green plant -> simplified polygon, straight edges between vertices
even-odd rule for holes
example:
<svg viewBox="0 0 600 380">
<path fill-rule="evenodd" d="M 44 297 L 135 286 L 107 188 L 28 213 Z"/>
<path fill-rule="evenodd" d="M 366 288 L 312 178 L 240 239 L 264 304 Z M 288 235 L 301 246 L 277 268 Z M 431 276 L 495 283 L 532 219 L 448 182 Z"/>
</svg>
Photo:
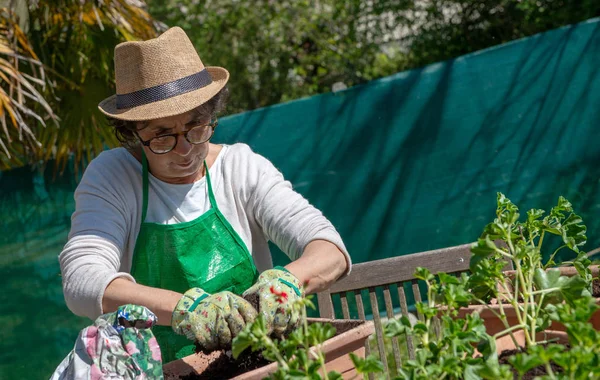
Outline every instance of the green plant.
<svg viewBox="0 0 600 380">
<path fill-rule="evenodd" d="M 504 378 L 508 376 L 509 367 L 499 365 L 497 358 L 494 339 L 487 334 L 483 321 L 478 314 L 470 314 L 464 319 L 456 318 L 457 309 L 469 305 L 473 297 L 467 290 L 468 276 L 463 275 L 460 279 L 445 273 L 438 273 L 437 278 L 424 268 L 418 268 L 414 276 L 427 284 L 427 301 L 417 303 L 416 307 L 421 320 L 413 324 L 406 315 L 388 322 L 384 330 L 387 337 L 396 337 L 404 334 L 411 335 L 416 343 L 416 359 L 405 361 L 399 371 L 400 379 L 455 379 Z M 476 354 L 475 346 L 478 346 L 479 354 Z"/>
<path fill-rule="evenodd" d="M 486 226 L 483 233 L 472 249 L 472 256 L 470 268 L 472 274 L 468 281 L 468 286 L 476 302 L 486 306 L 505 324 L 505 330 L 499 333 L 495 337 L 511 333 L 516 330 L 524 330 L 527 347 L 536 345 L 536 333 L 549 327 L 551 322 L 548 306 L 565 302 L 573 304 L 574 300 L 590 295 L 592 276 L 589 267 L 590 261 L 580 247 L 586 243 L 586 228 L 580 217 L 573 212 L 571 203 L 562 197 L 546 217 L 544 210 L 536 209 L 528 210 L 526 221 L 519 222 L 519 209 L 503 194 L 498 192 L 496 217 L 494 221 Z M 559 269 L 550 269 L 555 263 L 556 254 L 567 247 L 578 255 L 572 263 L 577 269 L 578 275 L 569 277 L 561 275 Z M 548 234 L 556 235 L 561 238 L 562 243 L 545 261 L 542 249 L 544 241 Z M 518 324 L 514 326 L 509 326 L 504 305 L 510 305 L 514 308 Z M 502 270 L 508 260 L 513 263 L 515 270 L 508 273 Z M 499 306 L 499 313 L 490 307 L 490 299 L 496 299 Z"/>
<path fill-rule="evenodd" d="M 416 304 L 422 321 L 411 325 L 406 317 L 390 322 L 385 329 L 388 336 L 409 334 L 417 339 L 417 359 L 405 362 L 400 370 L 400 378 L 408 379 L 445 378 L 494 379 L 513 378 L 512 369 L 505 364 L 500 364 L 496 353 L 495 340 L 505 335 L 510 335 L 516 347 L 522 351 L 509 358 L 508 362 L 521 378 L 532 368 L 543 366 L 547 373 L 545 378 L 554 379 L 558 376 L 552 369 L 551 362 L 561 367 L 560 377 L 569 379 L 592 378 L 600 371 L 600 343 L 599 334 L 588 321 L 597 308 L 590 292 L 592 278 L 588 256 L 579 248 L 586 242 L 586 228 L 580 217 L 573 212 L 572 205 L 562 196 L 546 217 L 543 210 L 535 209 L 528 211 L 526 221 L 519 222 L 519 209 L 502 194 L 498 192 L 496 218 L 488 225 L 472 249 L 471 275 L 464 274 L 459 278 L 438 272 L 437 279 L 425 268 L 418 268 L 414 276 L 427 284 L 427 302 Z M 504 324 L 504 330 L 492 336 L 488 335 L 478 313 L 468 314 L 465 319 L 456 319 L 457 309 L 473 303 L 482 304 L 496 315 Z M 569 336 L 569 348 L 549 341 L 536 341 L 536 333 L 547 329 L 553 321 L 563 323 Z M 560 251 L 566 248 L 576 253 L 576 259 L 561 264 L 574 266 L 579 274 L 570 277 L 562 276 L 559 270 L 549 268 L 556 265 L 555 259 Z M 544 239 L 549 234 L 559 236 L 562 243 L 545 260 L 542 249 Z M 515 310 L 518 324 L 510 326 L 505 310 L 510 304 Z M 519 347 L 513 333 L 519 329 L 525 336 L 525 347 Z M 504 272 L 507 261 L 513 262 L 514 271 Z M 481 356 L 474 355 L 472 346 L 476 342 Z M 442 328 L 433 328 L 438 317 Z M 497 300 L 492 308 L 491 300 Z"/>
<path fill-rule="evenodd" d="M 546 379 L 564 378 L 569 379 L 594 378 L 600 375 L 600 334 L 589 322 L 590 317 L 598 308 L 590 292 L 592 277 L 588 256 L 579 248 L 586 242 L 586 228 L 580 217 L 573 212 L 572 205 L 562 196 L 546 217 L 543 210 L 535 209 L 528 211 L 526 221 L 520 222 L 518 208 L 502 194 L 498 192 L 496 218 L 484 228 L 484 232 L 472 248 L 471 275 L 463 273 L 459 278 L 439 271 L 435 276 L 426 268 L 416 268 L 415 277 L 427 285 L 427 301 L 415 303 L 420 320 L 412 321 L 406 316 L 390 320 L 385 326 L 386 338 L 411 336 L 416 344 L 416 357 L 412 360 L 405 360 L 398 370 L 398 379 L 512 379 L 514 370 L 521 379 L 531 369 L 542 366 L 546 368 Z M 333 372 L 327 372 L 320 344 L 335 334 L 331 326 L 306 323 L 306 306 L 315 308 L 310 300 L 304 298 L 289 307 L 302 308 L 302 327 L 280 341 L 275 341 L 268 336 L 261 319 L 250 325 L 234 342 L 234 357 L 250 346 L 253 350 L 263 350 L 263 356 L 279 363 L 279 370 L 271 376 L 276 379 L 305 378 L 340 379 L 340 374 Z M 465 318 L 458 318 L 458 310 L 474 303 L 485 305 L 504 323 L 504 330 L 492 336 L 487 333 L 484 321 L 478 313 L 467 314 Z M 553 321 L 564 325 L 569 336 L 569 348 L 551 341 L 537 341 L 536 333 L 547 329 Z M 562 276 L 559 270 L 551 269 L 559 252 L 566 247 L 576 253 L 576 258 L 561 265 L 573 265 L 579 273 L 574 276 Z M 520 352 L 508 358 L 508 364 L 500 364 L 496 347 L 496 339 L 509 334 Z M 375 357 L 360 358 L 350 354 L 358 373 L 364 374 L 385 372 L 382 363 Z M 563 243 L 545 259 L 541 248 L 547 234 L 558 235 Z M 514 307 L 519 324 L 510 326 L 505 309 L 509 305 Z M 518 329 L 525 334 L 525 347 L 519 347 L 514 334 Z M 512 262 L 515 270 L 511 272 L 503 271 L 508 259 Z M 560 367 L 560 375 L 552 371 L 552 362 Z M 499 312 L 489 304 L 494 298 L 497 302 Z"/>
<path fill-rule="evenodd" d="M 280 302 L 283 307 L 300 313 L 300 326 L 288 335 L 280 339 L 275 339 L 270 336 L 266 327 L 264 318 L 260 315 L 252 324 L 247 325 L 245 329 L 233 340 L 232 351 L 234 358 L 238 358 L 240 354 L 249 348 L 253 351 L 260 351 L 265 358 L 278 363 L 278 370 L 270 375 L 270 379 L 342 379 L 341 374 L 335 371 L 326 371 L 325 356 L 322 350 L 322 344 L 328 339 L 335 335 L 335 329 L 330 323 L 307 323 L 307 307 L 315 310 L 315 306 L 311 299 L 313 296 L 303 296 L 291 303 Z M 381 362 L 373 356 L 362 358 L 350 352 L 350 357 L 358 373 L 362 374 L 383 372 L 384 368 Z M 274 294 L 279 295 L 276 290 L 272 290 Z"/>
<path fill-rule="evenodd" d="M 296 302 L 281 304 L 291 312 L 300 312 L 300 327 L 294 330 L 286 337 L 276 340 L 269 335 L 263 315 L 259 316 L 256 321 L 246 327 L 233 341 L 232 353 L 235 359 L 249 347 L 253 351 L 261 351 L 265 359 L 278 362 L 278 369 L 269 377 L 273 379 L 306 378 L 313 379 L 318 378 L 335 379 L 341 379 L 341 375 L 335 371 L 327 372 L 325 364 L 325 357 L 320 347 L 324 341 L 334 336 L 335 330 L 331 325 L 318 323 L 308 324 L 306 317 L 306 307 L 316 308 L 309 297 L 301 297 Z"/>
</svg>

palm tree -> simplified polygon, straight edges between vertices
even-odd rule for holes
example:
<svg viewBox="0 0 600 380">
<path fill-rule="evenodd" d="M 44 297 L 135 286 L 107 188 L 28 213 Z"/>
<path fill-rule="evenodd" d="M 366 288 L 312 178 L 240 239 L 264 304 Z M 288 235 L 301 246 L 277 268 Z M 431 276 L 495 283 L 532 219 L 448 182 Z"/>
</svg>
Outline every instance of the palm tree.
<svg viewBox="0 0 600 380">
<path fill-rule="evenodd" d="M 12 0 L 0 2 L 0 97 L 0 170 L 30 164 L 43 166 L 53 159 L 57 168 L 63 171 L 72 154 L 76 164 L 85 163 L 108 146 L 116 145 L 117 141 L 97 108 L 98 102 L 113 93 L 113 50 L 115 45 L 122 41 L 154 38 L 163 27 L 148 15 L 144 1 L 137 0 Z"/>
</svg>

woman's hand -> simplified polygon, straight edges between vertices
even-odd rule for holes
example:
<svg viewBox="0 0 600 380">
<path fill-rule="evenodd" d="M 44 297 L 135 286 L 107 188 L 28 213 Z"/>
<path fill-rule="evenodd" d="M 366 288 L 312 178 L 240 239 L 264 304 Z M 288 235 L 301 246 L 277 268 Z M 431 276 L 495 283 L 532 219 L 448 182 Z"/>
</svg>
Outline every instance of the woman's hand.
<svg viewBox="0 0 600 380">
<path fill-rule="evenodd" d="M 297 278 L 284 268 L 276 267 L 276 268 L 264 271 L 259 277 L 257 281 L 254 285 L 244 292 L 243 297 L 247 300 L 252 301 L 257 300 L 259 314 L 263 316 L 265 320 L 268 333 L 272 333 L 277 336 L 281 337 L 284 333 L 293 329 L 300 323 L 300 309 L 292 307 L 292 304 L 304 294 L 300 282 Z"/>
<path fill-rule="evenodd" d="M 212 350 L 230 347 L 233 338 L 239 334 L 247 324 L 252 323 L 258 314 L 249 302 L 234 294 L 226 291 L 211 295 L 200 288 L 192 288 L 185 293 L 173 311 L 172 322 L 172 328 L 177 334 L 184 335 L 189 339 L 195 341 L 207 350 Z"/>
</svg>

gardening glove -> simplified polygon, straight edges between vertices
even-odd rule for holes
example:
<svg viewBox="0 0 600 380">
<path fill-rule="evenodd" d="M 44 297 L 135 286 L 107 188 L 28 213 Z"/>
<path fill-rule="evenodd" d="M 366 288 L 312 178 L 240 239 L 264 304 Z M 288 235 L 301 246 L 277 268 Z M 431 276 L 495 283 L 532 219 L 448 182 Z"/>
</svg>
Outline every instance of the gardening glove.
<svg viewBox="0 0 600 380">
<path fill-rule="evenodd" d="M 151 330 L 157 320 L 155 315 L 148 309 L 142 306 L 129 304 L 119 307 L 116 312 L 105 314 L 96 319 L 93 325 L 85 328 L 80 332 L 74 348 L 60 364 L 52 375 L 51 380 L 94 379 L 125 379 L 129 380 L 154 379 L 163 379 L 163 374 L 161 354 L 159 346 Z"/>
<path fill-rule="evenodd" d="M 224 348 L 230 348 L 232 339 L 240 333 L 246 325 L 253 322 L 257 314 L 256 310 L 244 299 L 230 292 L 226 291 L 211 295 L 200 288 L 192 288 L 186 292 L 175 307 L 172 317 L 172 328 L 177 334 L 184 335 L 189 339 L 194 341 L 208 351 Z"/>
<path fill-rule="evenodd" d="M 262 273 L 255 284 L 243 293 L 243 297 L 252 303 L 258 298 L 258 313 L 263 316 L 265 320 L 267 331 L 279 337 L 297 327 L 300 321 L 300 314 L 301 308 L 291 306 L 303 296 L 303 289 L 298 279 L 283 267 L 276 267 L 273 269 L 267 270 Z"/>
</svg>

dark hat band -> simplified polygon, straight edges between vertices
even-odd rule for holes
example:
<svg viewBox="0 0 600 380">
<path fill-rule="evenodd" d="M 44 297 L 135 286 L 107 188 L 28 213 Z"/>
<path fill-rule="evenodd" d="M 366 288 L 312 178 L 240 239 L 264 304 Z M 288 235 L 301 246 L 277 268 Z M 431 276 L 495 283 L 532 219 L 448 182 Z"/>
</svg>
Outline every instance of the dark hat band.
<svg viewBox="0 0 600 380">
<path fill-rule="evenodd" d="M 117 94 L 116 99 L 116 103 L 117 109 L 125 109 L 143 105 L 163 100 L 199 89 L 207 86 L 213 82 L 210 74 L 206 68 L 199 72 L 183 78 L 178 79 L 174 81 L 162 84 L 149 88 L 140 90 L 126 94 L 121 95 Z"/>
</svg>

